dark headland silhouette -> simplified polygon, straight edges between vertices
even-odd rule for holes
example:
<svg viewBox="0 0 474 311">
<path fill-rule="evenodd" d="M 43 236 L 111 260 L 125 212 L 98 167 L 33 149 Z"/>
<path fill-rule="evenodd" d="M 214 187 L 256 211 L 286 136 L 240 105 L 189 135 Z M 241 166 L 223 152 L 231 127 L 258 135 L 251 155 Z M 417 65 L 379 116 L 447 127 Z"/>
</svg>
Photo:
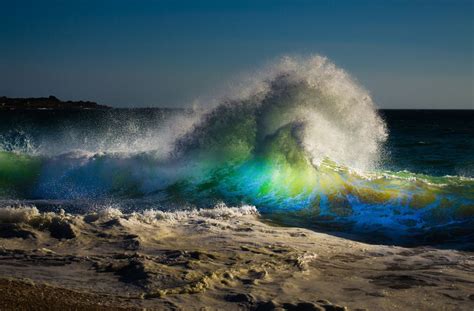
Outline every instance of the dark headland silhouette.
<svg viewBox="0 0 474 311">
<path fill-rule="evenodd" d="M 61 110 L 77 110 L 90 109 L 99 110 L 110 109 L 112 108 L 104 105 L 100 105 L 94 102 L 88 101 L 63 101 L 54 96 L 33 98 L 11 98 L 3 96 L 0 99 L 0 110 L 41 110 L 46 109 L 50 110 L 54 109 Z"/>
</svg>

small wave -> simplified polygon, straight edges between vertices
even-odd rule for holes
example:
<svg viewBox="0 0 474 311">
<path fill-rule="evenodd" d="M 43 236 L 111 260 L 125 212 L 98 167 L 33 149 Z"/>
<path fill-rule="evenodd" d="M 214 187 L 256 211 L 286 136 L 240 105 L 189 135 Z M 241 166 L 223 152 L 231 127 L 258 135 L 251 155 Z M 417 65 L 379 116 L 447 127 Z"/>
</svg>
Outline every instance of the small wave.
<svg viewBox="0 0 474 311">
<path fill-rule="evenodd" d="M 95 206 L 93 211 L 88 212 L 84 214 L 70 214 L 61 209 L 59 212 L 41 212 L 35 205 L 25 205 L 7 206 L 0 208 L 0 223 L 5 224 L 24 224 L 33 225 L 37 227 L 43 227 L 54 220 L 71 221 L 75 218 L 85 219 L 87 221 L 98 221 L 103 222 L 115 219 L 121 219 L 131 221 L 137 221 L 150 224 L 163 221 L 166 222 L 176 222 L 199 218 L 206 219 L 221 220 L 232 219 L 249 216 L 254 216 L 258 217 L 260 214 L 254 206 L 246 205 L 235 207 L 229 207 L 223 203 L 219 203 L 214 206 L 203 209 L 198 209 L 170 211 L 165 211 L 150 209 L 125 213 L 118 206 Z"/>
</svg>

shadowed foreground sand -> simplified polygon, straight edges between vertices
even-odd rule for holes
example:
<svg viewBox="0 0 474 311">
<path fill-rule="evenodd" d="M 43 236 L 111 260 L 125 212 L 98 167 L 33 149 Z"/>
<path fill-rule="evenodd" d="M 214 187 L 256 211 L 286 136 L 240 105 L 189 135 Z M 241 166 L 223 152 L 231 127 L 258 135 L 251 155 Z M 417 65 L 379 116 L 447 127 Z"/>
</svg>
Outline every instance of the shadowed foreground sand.
<svg viewBox="0 0 474 311">
<path fill-rule="evenodd" d="M 472 310 L 474 306 L 474 253 L 430 248 L 407 248 L 364 244 L 303 229 L 275 227 L 262 223 L 253 207 L 231 208 L 222 206 L 212 210 L 173 213 L 153 212 L 125 215 L 114 209 L 86 215 L 72 215 L 61 213 L 40 213 L 33 207 L 0 209 L 0 310 L 43 309 L 112 309 L 259 310 Z"/>
</svg>

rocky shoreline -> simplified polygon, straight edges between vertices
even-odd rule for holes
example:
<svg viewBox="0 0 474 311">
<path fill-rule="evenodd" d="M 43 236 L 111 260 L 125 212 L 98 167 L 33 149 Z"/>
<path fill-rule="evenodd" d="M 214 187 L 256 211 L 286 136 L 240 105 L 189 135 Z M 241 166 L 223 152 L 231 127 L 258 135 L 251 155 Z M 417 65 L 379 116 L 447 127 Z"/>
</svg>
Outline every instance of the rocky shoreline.
<svg viewBox="0 0 474 311">
<path fill-rule="evenodd" d="M 98 110 L 102 110 L 110 109 L 112 108 L 104 105 L 100 105 L 94 102 L 88 101 L 63 101 L 59 99 L 54 96 L 33 98 L 11 98 L 3 96 L 0 99 L 0 111 L 3 110 L 91 110 L 89 109 Z"/>
</svg>

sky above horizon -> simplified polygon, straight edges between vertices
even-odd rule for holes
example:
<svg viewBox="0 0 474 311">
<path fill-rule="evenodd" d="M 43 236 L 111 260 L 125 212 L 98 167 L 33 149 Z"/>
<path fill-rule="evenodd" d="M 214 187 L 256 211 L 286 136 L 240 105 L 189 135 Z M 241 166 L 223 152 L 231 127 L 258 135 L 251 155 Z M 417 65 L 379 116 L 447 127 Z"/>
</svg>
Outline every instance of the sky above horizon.
<svg viewBox="0 0 474 311">
<path fill-rule="evenodd" d="M 283 55 L 323 55 L 348 72 L 370 92 L 379 107 L 399 109 L 474 109 L 474 1 L 453 0 L 321 1 L 287 0 L 172 1 L 76 0 L 11 1 L 0 0 L 0 96 L 19 97 L 36 97 L 54 95 L 65 100 L 90 100 L 116 107 L 179 107 L 192 105 L 194 99 L 211 95 L 241 74 L 254 71 Z"/>
</svg>

